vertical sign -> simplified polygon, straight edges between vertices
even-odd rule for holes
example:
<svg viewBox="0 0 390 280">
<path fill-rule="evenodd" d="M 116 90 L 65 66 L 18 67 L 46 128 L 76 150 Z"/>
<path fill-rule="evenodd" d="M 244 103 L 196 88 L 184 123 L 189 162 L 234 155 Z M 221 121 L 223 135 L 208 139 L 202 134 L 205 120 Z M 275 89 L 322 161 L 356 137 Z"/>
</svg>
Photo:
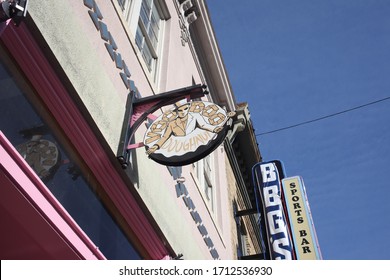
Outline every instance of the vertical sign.
<svg viewBox="0 0 390 280">
<path fill-rule="evenodd" d="M 259 193 L 261 197 L 266 227 L 267 237 L 267 241 L 269 249 L 270 259 L 280 260 L 284 259 L 289 260 L 294 259 L 294 252 L 291 237 L 287 223 L 286 217 L 284 213 L 281 195 L 281 182 L 276 160 L 269 162 L 263 162 L 256 164 L 253 168 L 253 178 L 256 190 L 254 191 Z"/>
<path fill-rule="evenodd" d="M 283 179 L 282 181 L 282 185 L 285 197 L 285 201 L 291 228 L 297 259 L 310 260 L 321 259 L 321 257 L 314 227 L 303 181 L 301 177 L 296 176 Z"/>
</svg>

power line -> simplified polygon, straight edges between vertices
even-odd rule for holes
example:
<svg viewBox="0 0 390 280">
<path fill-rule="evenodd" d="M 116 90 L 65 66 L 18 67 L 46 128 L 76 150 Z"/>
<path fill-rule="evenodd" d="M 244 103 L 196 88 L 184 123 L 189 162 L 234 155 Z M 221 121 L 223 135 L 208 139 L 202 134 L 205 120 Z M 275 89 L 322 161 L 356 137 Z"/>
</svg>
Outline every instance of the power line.
<svg viewBox="0 0 390 280">
<path fill-rule="evenodd" d="M 390 97 L 388 97 L 368 103 L 349 109 L 335 113 L 318 118 L 303 122 L 289 126 L 273 130 L 265 132 L 260 133 L 255 135 L 255 136 L 259 136 L 273 133 L 293 128 L 307 124 L 322 120 L 328 118 L 355 110 L 360 109 L 364 107 L 372 105 L 390 99 Z"/>
</svg>

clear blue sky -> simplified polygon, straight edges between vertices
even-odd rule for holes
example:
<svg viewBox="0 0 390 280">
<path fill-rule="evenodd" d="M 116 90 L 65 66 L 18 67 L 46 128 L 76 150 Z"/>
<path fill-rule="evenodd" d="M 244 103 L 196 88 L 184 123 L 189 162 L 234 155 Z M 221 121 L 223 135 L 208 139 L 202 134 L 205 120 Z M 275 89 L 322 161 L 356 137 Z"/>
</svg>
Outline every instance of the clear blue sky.
<svg viewBox="0 0 390 280">
<path fill-rule="evenodd" d="M 257 134 L 301 123 L 360 106 L 390 96 L 390 0 L 242 0 L 207 0 L 212 22 L 234 93 L 238 102 L 248 102 L 254 126 Z M 390 99 L 363 108 L 290 129 L 258 136 L 259 147 L 265 161 L 277 159 L 283 162 L 288 176 L 302 176 L 305 184 L 323 258 L 335 260 L 365 260 L 390 259 Z"/>
</svg>

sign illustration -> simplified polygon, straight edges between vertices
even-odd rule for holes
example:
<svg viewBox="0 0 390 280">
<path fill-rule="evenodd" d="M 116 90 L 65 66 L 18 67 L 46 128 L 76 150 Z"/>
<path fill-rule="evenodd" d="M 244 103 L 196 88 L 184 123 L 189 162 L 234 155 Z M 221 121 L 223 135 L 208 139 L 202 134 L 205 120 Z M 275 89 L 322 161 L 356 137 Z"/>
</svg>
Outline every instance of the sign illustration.
<svg viewBox="0 0 390 280">
<path fill-rule="evenodd" d="M 153 122 L 145 133 L 144 144 L 146 148 L 146 152 L 150 158 L 159 163 L 171 166 L 177 166 L 189 164 L 198 160 L 206 156 L 210 153 L 224 140 L 229 126 L 227 121 L 236 114 L 234 112 L 226 113 L 226 111 L 214 103 L 203 101 L 194 101 L 190 102 L 177 102 L 172 110 L 167 110 Z"/>
</svg>

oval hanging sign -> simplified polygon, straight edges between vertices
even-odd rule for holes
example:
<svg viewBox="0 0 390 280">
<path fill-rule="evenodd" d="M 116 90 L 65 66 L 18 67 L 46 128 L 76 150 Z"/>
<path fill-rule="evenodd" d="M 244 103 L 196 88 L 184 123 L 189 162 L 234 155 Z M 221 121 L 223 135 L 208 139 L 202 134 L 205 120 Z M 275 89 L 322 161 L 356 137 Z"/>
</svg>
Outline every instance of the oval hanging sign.
<svg viewBox="0 0 390 280">
<path fill-rule="evenodd" d="M 236 114 L 233 112 L 226 113 L 226 111 L 219 106 L 213 103 L 204 101 L 193 101 L 191 102 L 177 102 L 174 108 L 165 112 L 152 123 L 147 130 L 144 137 L 144 144 L 146 148 L 146 152 L 152 160 L 164 165 L 173 166 L 180 166 L 189 164 L 197 161 L 209 154 L 221 144 L 225 137 L 229 128 L 231 122 L 227 121 Z"/>
</svg>

